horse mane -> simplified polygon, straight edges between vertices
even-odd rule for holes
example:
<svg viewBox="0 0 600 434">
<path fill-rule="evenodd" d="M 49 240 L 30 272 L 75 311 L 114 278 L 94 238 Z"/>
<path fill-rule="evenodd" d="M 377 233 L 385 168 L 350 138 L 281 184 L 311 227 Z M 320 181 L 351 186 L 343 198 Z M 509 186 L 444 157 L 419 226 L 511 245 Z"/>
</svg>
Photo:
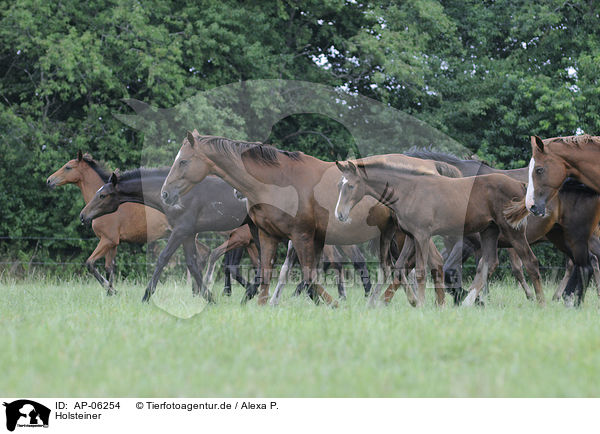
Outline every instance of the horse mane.
<svg viewBox="0 0 600 434">
<path fill-rule="evenodd" d="M 161 177 L 166 178 L 170 170 L 170 167 L 152 168 L 140 167 L 123 172 L 119 172 L 117 175 L 119 182 L 132 180 L 136 180 L 149 177 Z"/>
<path fill-rule="evenodd" d="M 458 178 L 462 177 L 461 171 L 455 166 L 451 164 L 445 162 L 435 161 L 435 166 L 438 173 L 442 176 L 454 178 Z"/>
<path fill-rule="evenodd" d="M 581 148 L 583 145 L 592 144 L 600 145 L 600 137 L 596 136 L 592 136 L 588 134 L 581 135 L 569 136 L 549 138 L 543 141 L 549 144 L 552 143 L 561 143 L 565 145 L 570 146 L 577 148 Z"/>
<path fill-rule="evenodd" d="M 493 165 L 489 162 L 485 160 L 481 160 L 472 156 L 461 158 L 449 153 L 431 150 L 431 148 L 424 148 L 412 147 L 404 154 L 417 158 L 426 159 L 444 162 L 454 166 L 461 163 L 468 161 L 476 162 L 489 167 L 489 168 L 494 169 Z"/>
<path fill-rule="evenodd" d="M 361 160 L 356 160 L 356 165 L 359 170 L 366 174 L 369 169 L 392 169 L 402 174 L 420 176 L 436 175 L 436 172 L 424 167 L 415 167 L 401 163 L 399 164 L 392 164 L 386 161 L 383 159 L 370 159 L 365 165 L 365 162 Z"/>
<path fill-rule="evenodd" d="M 86 162 L 100 177 L 105 183 L 108 181 L 112 172 L 106 168 L 105 163 L 94 159 L 89 153 L 85 153 L 82 157 L 82 160 Z"/>
<path fill-rule="evenodd" d="M 392 169 L 403 174 L 418 176 L 439 175 L 454 178 L 458 178 L 462 177 L 462 173 L 454 166 L 445 162 L 435 161 L 436 172 L 430 169 L 422 166 L 415 166 L 399 163 L 392 163 L 388 161 L 382 156 L 369 157 L 370 159 L 366 162 L 360 159 L 356 161 L 356 166 L 366 174 L 367 168 L 380 169 Z"/>
<path fill-rule="evenodd" d="M 413 147 L 403 154 L 413 157 L 423 159 L 439 161 L 454 165 L 461 163 L 463 160 L 454 155 L 448 153 L 435 151 L 429 148 L 421 148 Z"/>
<path fill-rule="evenodd" d="M 280 166 L 279 156 L 285 156 L 295 161 L 302 160 L 303 153 L 296 151 L 287 151 L 281 150 L 269 145 L 266 145 L 260 142 L 250 142 L 234 140 L 215 136 L 200 136 L 200 142 L 208 145 L 214 150 L 218 152 L 228 154 L 249 158 L 261 164 L 269 166 Z"/>
</svg>

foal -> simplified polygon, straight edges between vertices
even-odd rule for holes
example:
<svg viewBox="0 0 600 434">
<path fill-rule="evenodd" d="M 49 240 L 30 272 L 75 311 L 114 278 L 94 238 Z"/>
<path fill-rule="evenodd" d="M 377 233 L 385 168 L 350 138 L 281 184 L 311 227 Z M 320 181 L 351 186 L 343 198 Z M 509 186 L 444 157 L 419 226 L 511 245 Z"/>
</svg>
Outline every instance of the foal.
<svg viewBox="0 0 600 434">
<path fill-rule="evenodd" d="M 138 204 L 129 203 L 122 206 L 113 214 L 94 220 L 92 227 L 93 231 L 100 240 L 94 251 L 86 261 L 87 268 L 106 290 L 108 295 L 116 293 L 113 286 L 114 262 L 119 242 L 143 243 L 151 242 L 166 236 L 168 232 L 168 223 L 164 214 L 154 209 Z M 110 173 L 88 154 L 83 154 L 79 151 L 76 159 L 70 160 L 57 171 L 48 177 L 47 184 L 50 189 L 66 184 L 76 184 L 80 189 L 86 204 L 91 200 L 97 190 L 109 179 Z M 95 266 L 95 262 L 104 256 L 105 260 L 105 266 L 107 277 L 102 276 Z"/>
<path fill-rule="evenodd" d="M 168 207 L 161 201 L 160 190 L 168 172 L 168 168 L 147 169 L 141 168 L 128 171 L 119 175 L 113 174 L 108 182 L 100 188 L 92 199 L 80 213 L 81 222 L 97 221 L 97 217 L 107 215 L 131 202 L 144 204 L 164 212 L 172 229 L 167 245 L 160 253 L 155 270 L 144 294 L 143 301 L 148 301 L 154 292 L 161 274 L 168 261 L 178 248 L 182 244 L 188 269 L 194 278 L 203 295 L 211 299 L 210 293 L 206 293 L 202 280 L 202 274 L 197 264 L 195 241 L 196 234 L 207 231 L 222 231 L 234 229 L 244 222 L 247 215 L 245 205 L 234 196 L 233 189 L 218 177 L 209 177 L 192 189 L 182 200 L 182 207 Z M 255 289 L 244 282 L 248 292 Z"/>
<path fill-rule="evenodd" d="M 544 304 L 544 296 L 541 285 L 537 259 L 527 243 L 524 227 L 514 228 L 508 223 L 504 215 L 504 209 L 516 198 L 523 197 L 525 185 L 499 173 L 468 178 L 450 178 L 439 176 L 432 170 L 399 162 L 391 163 L 381 156 L 365 158 L 356 162 L 336 163 L 343 175 L 339 187 L 339 196 L 335 214 L 340 221 L 346 221 L 352 208 L 366 195 L 376 198 L 394 211 L 398 226 L 414 239 L 416 274 L 418 285 L 418 299 L 420 304 L 424 303 L 425 281 L 425 268 L 428 262 L 428 243 L 433 235 L 454 236 L 479 232 L 481 237 L 482 255 L 473 284 L 463 305 L 472 305 L 498 263 L 497 247 L 500 234 L 515 250 L 524 263 L 528 273 L 532 279 L 537 299 L 540 304 Z M 402 264 L 402 254 L 396 266 Z"/>
<path fill-rule="evenodd" d="M 333 214 L 337 197 L 336 184 L 341 174 L 335 165 L 298 152 L 287 152 L 257 143 L 242 142 L 213 136 L 200 136 L 198 131 L 188 133 L 166 179 L 162 189 L 163 201 L 170 205 L 178 204 L 182 195 L 211 174 L 221 177 L 246 197 L 249 215 L 257 227 L 260 250 L 260 268 L 261 290 L 258 301 L 261 305 L 267 303 L 269 285 L 276 248 L 280 241 L 290 239 L 295 247 L 302 267 L 303 283 L 310 295 L 314 290 L 329 304 L 337 304 L 323 287 L 315 282 L 317 266 L 324 244 L 344 245 L 358 244 L 376 238 L 380 239 L 380 257 L 383 263 L 396 228 L 390 210 L 368 197 L 356 205 L 352 215 L 352 223 L 343 225 L 336 220 Z M 433 171 L 439 163 L 429 162 Z"/>
</svg>

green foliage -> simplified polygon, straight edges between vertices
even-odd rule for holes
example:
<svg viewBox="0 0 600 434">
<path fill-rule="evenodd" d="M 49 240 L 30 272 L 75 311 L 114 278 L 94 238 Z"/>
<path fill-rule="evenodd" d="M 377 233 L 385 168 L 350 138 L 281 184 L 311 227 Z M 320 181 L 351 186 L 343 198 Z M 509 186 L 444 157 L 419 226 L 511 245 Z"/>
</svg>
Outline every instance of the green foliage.
<svg viewBox="0 0 600 434">
<path fill-rule="evenodd" d="M 121 100 L 132 98 L 160 108 L 174 107 L 200 92 L 251 79 L 296 79 L 343 87 L 376 99 L 416 117 L 462 143 L 481 158 L 506 169 L 525 165 L 530 155 L 528 136 L 535 133 L 544 137 L 573 134 L 580 130 L 594 134 L 600 129 L 600 85 L 596 79 L 600 57 L 599 4 L 586 0 L 537 2 L 500 0 L 491 1 L 421 0 L 410 2 L 373 1 L 367 4 L 339 0 L 290 2 L 172 1 L 93 0 L 83 5 L 75 1 L 0 0 L 0 180 L 0 236 L 86 238 L 94 235 L 78 224 L 77 216 L 84 203 L 73 185 L 48 193 L 44 179 L 82 149 L 107 162 L 110 168 L 129 168 L 141 165 L 143 136 L 114 116 L 133 113 Z M 294 115 L 280 121 L 266 140 L 284 148 L 303 150 L 322 159 L 344 158 L 354 141 L 342 125 L 317 115 Z M 94 241 L 1 240 L 0 254 L 9 261 L 35 251 L 37 260 L 84 261 Z M 260 117 L 260 107 L 252 107 L 257 119 L 210 119 L 211 123 L 250 133 Z M 184 132 L 168 136 L 175 149 Z"/>
</svg>

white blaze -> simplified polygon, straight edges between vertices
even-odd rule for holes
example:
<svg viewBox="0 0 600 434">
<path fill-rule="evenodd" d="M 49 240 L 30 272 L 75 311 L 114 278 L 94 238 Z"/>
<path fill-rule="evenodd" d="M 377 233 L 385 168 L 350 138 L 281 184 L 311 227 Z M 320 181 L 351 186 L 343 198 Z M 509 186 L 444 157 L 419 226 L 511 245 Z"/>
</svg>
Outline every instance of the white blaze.
<svg viewBox="0 0 600 434">
<path fill-rule="evenodd" d="M 535 163 L 534 158 L 532 157 L 529 164 L 528 179 L 527 191 L 525 203 L 527 208 L 529 211 L 534 204 L 534 188 L 532 176 Z"/>
<path fill-rule="evenodd" d="M 342 194 L 342 190 L 341 188 L 338 196 L 338 200 L 336 204 L 335 210 L 334 212 L 336 217 L 339 217 L 338 210 L 340 203 Z M 344 177 L 342 177 L 342 179 L 341 183 L 342 187 L 348 182 L 346 178 Z"/>
<path fill-rule="evenodd" d="M 181 150 L 179 150 L 178 154 L 176 156 L 175 162 L 176 161 L 180 158 Z"/>
</svg>

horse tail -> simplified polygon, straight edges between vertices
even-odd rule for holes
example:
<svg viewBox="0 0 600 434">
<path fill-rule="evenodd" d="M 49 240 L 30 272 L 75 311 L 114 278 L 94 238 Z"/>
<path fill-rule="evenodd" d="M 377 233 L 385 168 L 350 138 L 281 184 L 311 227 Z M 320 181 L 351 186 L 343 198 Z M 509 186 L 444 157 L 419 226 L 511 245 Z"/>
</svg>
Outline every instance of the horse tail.
<svg viewBox="0 0 600 434">
<path fill-rule="evenodd" d="M 523 224 L 526 224 L 526 219 L 529 213 L 525 205 L 525 198 L 523 197 L 521 198 L 512 200 L 504 207 L 503 214 L 510 226 L 518 230 Z"/>
<path fill-rule="evenodd" d="M 459 169 L 452 165 L 448 163 L 439 161 L 435 161 L 435 166 L 438 173 L 443 176 L 454 178 L 461 178 L 462 174 Z"/>
</svg>

